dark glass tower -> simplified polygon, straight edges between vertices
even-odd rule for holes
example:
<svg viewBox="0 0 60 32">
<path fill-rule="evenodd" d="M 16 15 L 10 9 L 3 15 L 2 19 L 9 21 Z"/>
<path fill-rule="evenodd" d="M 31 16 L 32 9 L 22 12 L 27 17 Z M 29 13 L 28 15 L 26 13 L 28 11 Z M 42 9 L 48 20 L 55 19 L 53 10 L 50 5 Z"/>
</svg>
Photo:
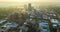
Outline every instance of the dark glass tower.
<svg viewBox="0 0 60 32">
<path fill-rule="evenodd" d="M 32 10 L 31 3 L 29 3 L 28 6 L 28 10 L 31 11 Z"/>
</svg>

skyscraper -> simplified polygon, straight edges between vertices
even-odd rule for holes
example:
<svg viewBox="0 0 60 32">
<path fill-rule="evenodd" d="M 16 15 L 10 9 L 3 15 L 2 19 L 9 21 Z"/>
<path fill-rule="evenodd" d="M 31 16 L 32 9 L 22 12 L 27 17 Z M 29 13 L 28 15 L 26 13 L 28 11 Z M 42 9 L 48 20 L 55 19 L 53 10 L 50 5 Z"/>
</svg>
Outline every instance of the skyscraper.
<svg viewBox="0 0 60 32">
<path fill-rule="evenodd" d="M 28 6 L 28 10 L 31 11 L 32 10 L 31 3 L 29 3 Z"/>
</svg>

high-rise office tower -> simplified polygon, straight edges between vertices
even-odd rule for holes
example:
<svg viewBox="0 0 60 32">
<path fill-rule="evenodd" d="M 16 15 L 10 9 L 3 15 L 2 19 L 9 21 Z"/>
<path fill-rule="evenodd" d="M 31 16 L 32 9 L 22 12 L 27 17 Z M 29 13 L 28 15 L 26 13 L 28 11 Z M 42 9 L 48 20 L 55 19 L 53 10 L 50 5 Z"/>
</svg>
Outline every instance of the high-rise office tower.
<svg viewBox="0 0 60 32">
<path fill-rule="evenodd" d="M 27 10 L 27 5 L 24 5 L 24 8 L 26 12 Z"/>
<path fill-rule="evenodd" d="M 31 3 L 29 3 L 28 6 L 28 10 L 31 11 L 32 10 Z"/>
</svg>

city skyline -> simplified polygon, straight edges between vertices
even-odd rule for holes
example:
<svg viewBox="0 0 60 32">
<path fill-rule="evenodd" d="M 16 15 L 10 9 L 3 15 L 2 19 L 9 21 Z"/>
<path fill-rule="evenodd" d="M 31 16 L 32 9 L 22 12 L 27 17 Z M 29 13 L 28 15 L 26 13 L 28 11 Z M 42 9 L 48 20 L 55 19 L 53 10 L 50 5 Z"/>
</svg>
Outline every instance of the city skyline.
<svg viewBox="0 0 60 32">
<path fill-rule="evenodd" d="M 0 0 L 0 7 L 11 6 L 15 6 L 22 5 L 26 4 L 25 5 L 28 3 L 34 4 L 37 5 L 37 4 L 40 5 L 42 4 L 47 5 L 60 5 L 60 0 Z"/>
</svg>

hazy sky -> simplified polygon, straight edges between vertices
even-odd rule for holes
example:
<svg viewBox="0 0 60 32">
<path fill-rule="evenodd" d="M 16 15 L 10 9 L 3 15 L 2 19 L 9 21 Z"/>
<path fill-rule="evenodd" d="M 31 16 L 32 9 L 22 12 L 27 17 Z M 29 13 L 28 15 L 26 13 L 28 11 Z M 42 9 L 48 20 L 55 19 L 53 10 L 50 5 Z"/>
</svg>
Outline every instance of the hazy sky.
<svg viewBox="0 0 60 32">
<path fill-rule="evenodd" d="M 55 3 L 53 4 L 57 3 L 55 4 L 60 4 L 60 0 L 0 0 L 0 6 L 4 6 L 2 7 L 7 6 L 14 5 L 12 6 L 21 4 L 26 3 L 51 3 L 49 4 Z"/>
<path fill-rule="evenodd" d="M 0 0 L 0 2 L 60 2 L 60 0 Z"/>
</svg>

